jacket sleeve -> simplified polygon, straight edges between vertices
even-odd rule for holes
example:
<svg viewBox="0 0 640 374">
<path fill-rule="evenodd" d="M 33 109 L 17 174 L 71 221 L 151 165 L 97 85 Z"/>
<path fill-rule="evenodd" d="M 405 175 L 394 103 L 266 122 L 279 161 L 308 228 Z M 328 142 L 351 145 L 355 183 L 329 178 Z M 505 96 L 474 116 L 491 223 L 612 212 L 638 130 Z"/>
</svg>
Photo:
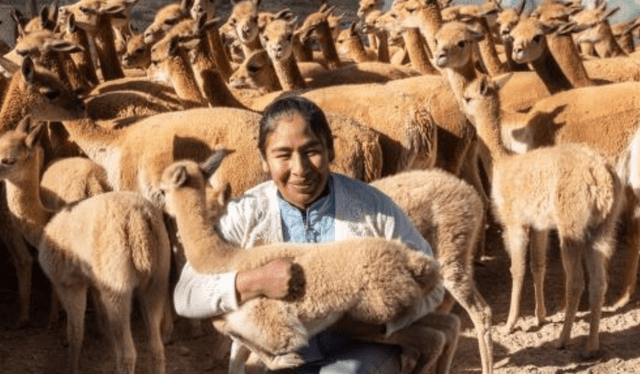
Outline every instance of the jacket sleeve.
<svg viewBox="0 0 640 374">
<path fill-rule="evenodd" d="M 213 317 L 228 312 L 237 310 L 238 306 L 235 288 L 235 283 L 236 273 L 234 272 L 215 274 L 200 274 L 195 272 L 188 262 L 184 267 L 174 291 L 174 304 L 177 314 L 183 317 L 199 319 Z"/>
<path fill-rule="evenodd" d="M 391 239 L 397 239 L 426 254 L 431 257 L 434 257 L 432 249 L 428 242 L 421 235 L 403 211 L 391 201 L 389 201 L 390 206 L 382 210 L 390 213 L 381 216 L 386 236 Z M 429 296 L 417 303 L 415 309 L 404 318 L 387 323 L 386 333 L 389 335 L 415 322 L 434 310 L 443 300 L 445 290 L 443 286 L 439 284 L 432 292 Z M 439 268 L 439 263 L 435 263 Z"/>
<path fill-rule="evenodd" d="M 236 272 L 230 272 L 214 274 L 204 274 L 195 272 L 188 262 L 182 270 L 174 291 L 173 301 L 177 314 L 187 318 L 207 318 L 237 310 L 238 304 L 235 284 Z M 226 214 L 220 220 L 217 227 L 217 232 L 226 240 L 239 246 L 246 229 L 244 215 L 249 207 L 247 201 L 240 200 L 228 203 Z"/>
</svg>

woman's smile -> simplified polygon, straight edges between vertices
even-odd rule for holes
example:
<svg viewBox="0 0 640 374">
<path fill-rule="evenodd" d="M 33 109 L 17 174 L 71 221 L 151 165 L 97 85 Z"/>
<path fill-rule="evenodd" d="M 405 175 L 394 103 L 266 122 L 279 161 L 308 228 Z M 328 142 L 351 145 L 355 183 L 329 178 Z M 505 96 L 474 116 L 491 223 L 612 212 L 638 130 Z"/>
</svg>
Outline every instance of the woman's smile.
<svg viewBox="0 0 640 374">
<path fill-rule="evenodd" d="M 316 136 L 302 117 L 296 114 L 280 119 L 276 129 L 267 138 L 265 157 L 263 164 L 264 170 L 268 171 L 283 198 L 293 205 L 301 209 L 305 209 L 317 200 L 325 189 L 329 173 L 329 154 L 325 144 Z"/>
</svg>

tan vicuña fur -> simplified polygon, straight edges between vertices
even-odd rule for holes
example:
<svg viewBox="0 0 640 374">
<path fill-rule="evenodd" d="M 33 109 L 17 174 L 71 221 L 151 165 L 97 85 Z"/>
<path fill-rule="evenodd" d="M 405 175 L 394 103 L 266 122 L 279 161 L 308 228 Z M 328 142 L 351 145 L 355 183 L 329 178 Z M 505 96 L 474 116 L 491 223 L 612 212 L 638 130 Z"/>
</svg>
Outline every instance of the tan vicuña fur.
<svg viewBox="0 0 640 374">
<path fill-rule="evenodd" d="M 441 266 L 444 286 L 448 293 L 438 310 L 449 311 L 456 299 L 470 316 L 475 327 L 482 364 L 482 373 L 487 374 L 493 373 L 493 347 L 491 335 L 492 325 L 492 314 L 491 309 L 477 289 L 474 278 L 474 250 L 483 228 L 484 204 L 477 191 L 469 184 L 449 173 L 438 169 L 404 172 L 375 181 L 370 184 L 393 199 L 405 212 L 425 239 L 432 245 L 436 258 Z"/>
<path fill-rule="evenodd" d="M 543 288 L 545 267 L 546 241 L 549 229 L 557 229 L 560 239 L 561 255 L 566 274 L 565 292 L 566 304 L 564 325 L 559 340 L 559 347 L 565 347 L 568 343 L 584 285 L 582 266 L 583 259 L 589 272 L 590 320 L 590 331 L 585 350 L 587 355 L 596 355 L 599 349 L 599 323 L 607 285 L 606 266 L 615 246 L 615 226 L 623 203 L 622 184 L 612 167 L 608 165 L 604 157 L 586 145 L 568 144 L 538 149 L 519 155 L 510 153 L 504 146 L 500 137 L 500 107 L 497 84 L 488 81 L 486 76 L 481 76 L 464 91 L 464 110 L 475 124 L 479 135 L 487 145 L 494 160 L 492 198 L 497 219 L 503 224 L 505 245 L 511 258 L 511 272 L 513 280 L 510 312 L 504 329 L 508 332 L 513 331 L 518 316 L 525 269 L 527 245 L 531 233 L 532 268 L 536 298 L 536 316 L 539 324 L 543 323 L 546 317 Z"/>
<path fill-rule="evenodd" d="M 7 200 L 21 230 L 30 243 L 38 248 L 40 266 L 50 280 L 67 313 L 67 331 L 69 343 L 69 368 L 71 373 L 77 373 L 84 328 L 84 318 L 87 291 L 90 286 L 97 290 L 110 324 L 109 330 L 116 354 L 116 371 L 133 373 L 136 357 L 130 326 L 131 304 L 135 293 L 139 300 L 149 336 L 153 373 L 165 373 L 165 360 L 160 327 L 168 298 L 168 285 L 170 258 L 169 238 L 163 222 L 162 212 L 138 194 L 119 192 L 104 193 L 61 208 L 56 214 L 44 209 L 39 196 L 39 161 L 37 145 L 43 129 L 42 125 L 27 133 L 30 121 L 26 120 L 15 130 L 0 137 L 0 158 L 14 162 L 4 162 L 0 168 L 1 178 L 7 182 Z"/>
</svg>

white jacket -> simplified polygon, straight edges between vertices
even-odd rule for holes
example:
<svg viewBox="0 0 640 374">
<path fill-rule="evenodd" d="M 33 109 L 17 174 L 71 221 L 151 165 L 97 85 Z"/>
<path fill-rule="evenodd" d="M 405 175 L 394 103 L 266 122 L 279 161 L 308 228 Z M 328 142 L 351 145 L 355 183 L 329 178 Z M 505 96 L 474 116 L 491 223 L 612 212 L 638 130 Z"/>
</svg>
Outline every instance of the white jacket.
<svg viewBox="0 0 640 374">
<path fill-rule="evenodd" d="M 335 240 L 369 236 L 400 240 L 433 257 L 431 248 L 402 210 L 387 196 L 376 189 L 362 182 L 337 174 L 332 174 L 335 202 Z M 218 232 L 228 241 L 247 249 L 257 245 L 283 241 L 279 206 L 276 186 L 271 180 L 249 190 L 239 199 L 229 203 L 225 214 L 218 223 Z M 177 313 L 182 316 L 190 318 L 206 318 L 236 310 L 238 306 L 235 285 L 236 272 L 217 274 L 196 274 L 188 263 L 182 272 L 174 292 L 174 302 Z M 388 335 L 410 324 L 432 311 L 443 300 L 444 288 L 440 285 L 422 302 L 413 315 L 408 315 L 402 320 L 387 324 Z"/>
</svg>

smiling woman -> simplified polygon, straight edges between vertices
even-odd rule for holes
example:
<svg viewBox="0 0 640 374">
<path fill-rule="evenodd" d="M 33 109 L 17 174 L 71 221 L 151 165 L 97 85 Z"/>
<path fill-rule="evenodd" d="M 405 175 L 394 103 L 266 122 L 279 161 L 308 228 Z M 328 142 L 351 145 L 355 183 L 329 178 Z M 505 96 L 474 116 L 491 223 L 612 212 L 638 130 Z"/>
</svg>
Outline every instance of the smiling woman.
<svg viewBox="0 0 640 374">
<path fill-rule="evenodd" d="M 327 120 L 321 110 L 309 102 L 300 98 L 291 97 L 290 99 L 279 100 L 265 110 L 260 125 L 259 146 L 262 157 L 262 163 L 264 171 L 270 174 L 283 198 L 299 209 L 306 209 L 322 195 L 328 194 L 327 181 L 329 174 L 329 164 L 334 158 L 333 141 Z"/>
<path fill-rule="evenodd" d="M 400 241 L 433 258 L 432 249 L 397 205 L 387 196 L 365 183 L 330 172 L 329 165 L 334 158 L 333 137 L 325 115 L 315 103 L 297 95 L 285 95 L 270 104 L 262 114 L 258 139 L 258 145 L 264 170 L 270 174 L 272 180 L 254 187 L 239 199 L 228 204 L 226 212 L 217 223 L 217 231 L 227 240 L 248 250 L 255 245 L 282 242 L 315 243 L 340 241 L 358 237 L 379 237 Z M 389 335 L 410 325 L 432 312 L 443 296 L 443 286 L 438 286 L 433 292 L 419 302 L 420 306 L 399 320 L 381 325 L 370 325 L 352 321 L 321 332 L 310 339 L 309 343 L 299 353 L 305 362 L 295 373 L 399 373 L 402 350 L 401 346 L 356 340 L 353 335 L 365 332 L 385 332 Z M 173 296 L 177 313 L 189 318 L 205 318 L 236 311 L 246 302 L 256 297 L 279 298 L 289 297 L 292 287 L 296 284 L 295 265 L 286 259 L 278 259 L 260 267 L 244 271 L 219 274 L 198 274 L 189 262 L 183 270 Z M 346 272 L 351 264 L 344 264 Z"/>
</svg>

